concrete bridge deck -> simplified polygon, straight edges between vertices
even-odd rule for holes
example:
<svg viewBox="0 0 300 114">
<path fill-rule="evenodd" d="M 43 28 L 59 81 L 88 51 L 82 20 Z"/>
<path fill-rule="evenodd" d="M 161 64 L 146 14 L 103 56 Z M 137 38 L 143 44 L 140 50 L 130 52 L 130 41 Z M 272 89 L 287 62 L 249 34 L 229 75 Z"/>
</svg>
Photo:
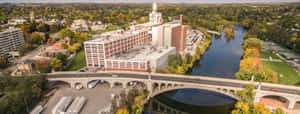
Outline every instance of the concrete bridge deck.
<svg viewBox="0 0 300 114">
<path fill-rule="evenodd" d="M 76 83 L 80 83 L 85 86 L 90 82 L 94 80 L 103 80 L 109 82 L 112 88 L 115 83 L 121 83 L 125 89 L 129 82 L 136 81 L 144 83 L 147 87 L 150 92 L 152 97 L 163 92 L 164 92 L 176 89 L 187 88 L 192 88 L 203 89 L 218 92 L 232 97 L 238 99 L 237 91 L 244 89 L 247 85 L 252 84 L 256 85 L 256 91 L 255 102 L 259 102 L 260 98 L 266 96 L 279 96 L 285 98 L 289 103 L 288 108 L 293 108 L 295 103 L 300 100 L 300 88 L 298 87 L 285 85 L 265 83 L 252 82 L 233 79 L 229 79 L 217 78 L 202 76 L 177 75 L 173 74 L 145 73 L 140 72 L 114 72 L 99 72 L 95 73 L 81 72 L 60 72 L 48 74 L 47 75 L 48 80 L 53 81 L 64 81 L 70 83 L 72 88 Z M 272 91 L 272 88 L 274 88 L 278 91 Z"/>
</svg>

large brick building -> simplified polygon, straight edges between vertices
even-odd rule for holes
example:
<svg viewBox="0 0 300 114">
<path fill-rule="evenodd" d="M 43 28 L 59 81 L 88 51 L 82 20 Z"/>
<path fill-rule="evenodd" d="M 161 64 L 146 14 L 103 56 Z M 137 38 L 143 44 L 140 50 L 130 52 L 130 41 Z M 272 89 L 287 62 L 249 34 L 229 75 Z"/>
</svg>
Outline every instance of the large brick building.
<svg viewBox="0 0 300 114">
<path fill-rule="evenodd" d="M 139 31 L 128 31 L 122 34 L 115 35 L 109 36 L 111 37 L 106 37 L 103 39 L 98 39 L 90 41 L 84 42 L 86 56 L 87 64 L 88 67 L 94 67 L 99 68 L 107 66 L 105 59 L 115 56 L 121 55 L 123 53 L 135 47 L 136 46 L 144 44 L 146 40 L 151 40 L 151 36 L 148 32 L 148 30 L 141 30 Z M 108 62 L 109 65 L 112 62 Z"/>
<path fill-rule="evenodd" d="M 168 55 L 174 55 L 177 53 L 179 53 L 185 49 L 185 44 L 186 31 L 188 27 L 182 25 L 182 17 L 180 21 L 173 21 L 163 24 L 162 17 L 161 13 L 155 11 L 157 8 L 155 2 L 153 5 L 153 12 L 149 14 L 149 22 L 144 24 L 135 25 L 130 27 L 130 30 L 126 31 L 122 29 L 104 33 L 101 36 L 94 40 L 84 42 L 85 53 L 86 57 L 86 61 L 88 69 L 95 69 L 114 70 L 137 71 L 145 72 L 154 71 L 157 69 L 163 69 L 167 66 L 168 60 Z"/>
</svg>

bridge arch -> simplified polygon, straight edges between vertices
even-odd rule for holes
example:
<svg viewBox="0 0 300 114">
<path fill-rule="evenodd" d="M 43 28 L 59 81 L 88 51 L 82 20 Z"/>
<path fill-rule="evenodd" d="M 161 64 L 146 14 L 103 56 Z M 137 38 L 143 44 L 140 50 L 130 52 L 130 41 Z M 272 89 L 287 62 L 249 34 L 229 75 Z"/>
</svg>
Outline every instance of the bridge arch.
<svg viewBox="0 0 300 114">
<path fill-rule="evenodd" d="M 261 96 L 261 97 L 259 101 L 259 103 L 263 103 L 272 107 L 288 108 L 291 101 L 291 100 L 285 97 L 277 95 L 265 95 Z"/>
<path fill-rule="evenodd" d="M 136 87 L 136 86 L 144 88 L 146 87 L 146 83 L 142 81 L 134 80 L 130 81 L 129 80 L 126 84 L 127 87 Z"/>
<path fill-rule="evenodd" d="M 49 81 L 51 85 L 52 83 L 54 86 L 52 87 L 62 86 L 60 85 L 65 85 L 69 87 L 71 87 L 72 84 L 70 82 L 61 80 L 57 80 L 53 81 Z"/>
<path fill-rule="evenodd" d="M 95 81 L 99 81 L 96 86 L 98 85 L 102 85 L 110 87 L 110 82 L 106 80 L 98 79 L 94 79 L 96 80 L 90 80 L 86 83 L 89 84 Z"/>
<path fill-rule="evenodd" d="M 223 95 L 228 96 L 234 99 L 238 100 L 241 98 L 235 93 L 238 93 L 234 90 L 230 90 L 233 92 L 226 91 L 228 90 L 224 91 L 222 90 L 224 89 L 220 89 L 214 88 L 216 89 L 212 88 L 200 87 L 187 86 L 189 87 L 182 85 L 176 85 L 178 86 L 173 85 L 172 87 L 163 89 L 162 87 L 160 90 L 158 90 L 154 91 L 150 97 L 154 97 L 160 94 L 170 91 L 182 89 L 196 89 L 209 91 L 218 93 Z M 168 85 L 167 83 L 166 85 Z"/>
</svg>

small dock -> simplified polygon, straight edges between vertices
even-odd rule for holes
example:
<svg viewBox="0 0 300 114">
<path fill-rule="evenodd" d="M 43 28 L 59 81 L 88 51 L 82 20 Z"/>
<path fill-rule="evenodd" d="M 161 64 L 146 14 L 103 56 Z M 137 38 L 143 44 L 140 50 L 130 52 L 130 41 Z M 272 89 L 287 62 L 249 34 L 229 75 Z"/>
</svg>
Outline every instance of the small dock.
<svg viewBox="0 0 300 114">
<path fill-rule="evenodd" d="M 219 32 L 210 30 L 207 30 L 207 32 L 212 34 L 221 35 Z"/>
</svg>

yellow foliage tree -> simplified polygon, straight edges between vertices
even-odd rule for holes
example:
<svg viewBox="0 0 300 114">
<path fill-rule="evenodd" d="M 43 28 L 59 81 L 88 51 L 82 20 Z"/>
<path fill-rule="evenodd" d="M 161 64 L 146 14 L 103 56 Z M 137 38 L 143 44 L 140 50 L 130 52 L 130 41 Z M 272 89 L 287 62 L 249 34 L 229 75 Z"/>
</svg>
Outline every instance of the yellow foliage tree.
<svg viewBox="0 0 300 114">
<path fill-rule="evenodd" d="M 252 48 L 254 49 L 246 49 L 245 53 L 244 54 L 244 58 L 253 57 L 259 57 L 260 53 L 258 49 Z"/>
<path fill-rule="evenodd" d="M 177 69 L 177 73 L 180 74 L 184 74 L 185 72 L 184 67 L 182 66 L 178 66 Z"/>
<path fill-rule="evenodd" d="M 118 110 L 116 114 L 129 114 L 129 111 L 125 108 L 121 108 L 123 109 L 118 109 Z"/>
<path fill-rule="evenodd" d="M 254 58 L 245 58 L 247 59 L 243 59 L 240 64 L 240 69 L 242 69 L 250 72 L 254 72 L 258 70 L 258 65 Z"/>
</svg>

